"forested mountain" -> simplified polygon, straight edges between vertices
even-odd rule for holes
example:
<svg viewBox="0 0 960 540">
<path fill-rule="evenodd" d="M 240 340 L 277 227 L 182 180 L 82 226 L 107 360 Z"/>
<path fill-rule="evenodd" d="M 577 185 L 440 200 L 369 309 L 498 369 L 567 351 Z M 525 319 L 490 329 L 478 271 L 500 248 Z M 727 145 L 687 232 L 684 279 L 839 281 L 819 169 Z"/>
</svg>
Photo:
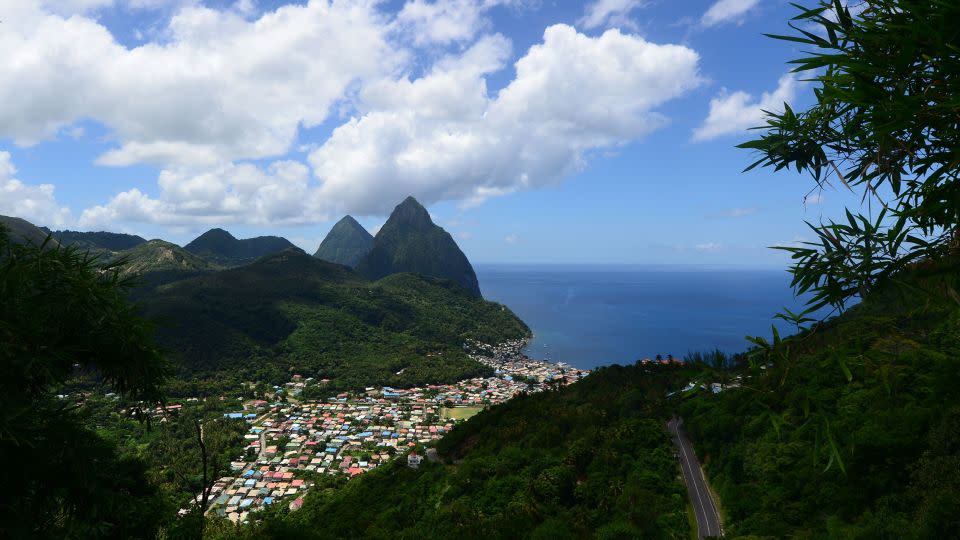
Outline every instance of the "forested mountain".
<svg viewBox="0 0 960 540">
<path fill-rule="evenodd" d="M 369 253 L 373 245 L 374 237 L 351 216 L 347 215 L 337 222 L 329 232 L 320 245 L 314 256 L 323 260 L 355 268 L 363 257 Z"/>
<path fill-rule="evenodd" d="M 15 243 L 31 243 L 39 246 L 47 239 L 48 232 L 21 218 L 6 216 L 0 216 L 0 226 L 6 229 L 9 240 Z M 52 244 L 56 245 L 55 239 Z"/>
<path fill-rule="evenodd" d="M 477 298 L 450 282 L 409 274 L 398 274 L 373 282 L 343 266 L 318 260 L 295 248 L 259 260 L 247 266 L 216 272 L 138 292 L 148 316 L 160 322 L 159 341 L 181 362 L 182 372 L 192 380 L 254 380 L 287 381 L 292 371 L 333 378 L 345 388 L 360 388 L 374 384 L 410 385 L 461 379 L 489 371 L 466 356 L 461 347 L 466 339 L 496 342 L 529 336 L 529 328 L 504 306 Z"/>
<path fill-rule="evenodd" d="M 475 296 L 480 296 L 480 288 L 472 266 L 449 233 L 433 223 L 427 210 L 411 196 L 395 208 L 387 221 L 375 236 L 372 249 L 360 262 L 357 268 L 363 274 L 372 279 L 378 279 L 394 273 L 409 272 L 452 280 Z"/>
<path fill-rule="evenodd" d="M 338 489 L 313 488 L 298 512 L 273 511 L 261 524 L 236 528 L 223 523 L 219 538 L 316 539 L 356 538 L 385 539 L 407 538 L 470 539 L 674 538 L 689 539 L 685 493 L 664 421 L 669 413 L 665 399 L 667 391 L 681 386 L 696 370 L 681 366 L 638 366 L 601 368 L 581 381 L 560 390 L 521 396 L 478 414 L 438 441 L 439 462 L 424 461 L 418 470 L 409 469 L 404 458 L 358 477 Z"/>
<path fill-rule="evenodd" d="M 186 251 L 207 259 L 220 266 L 237 266 L 249 263 L 261 257 L 279 252 L 289 248 L 294 248 L 293 244 L 284 238 L 273 236 L 264 236 L 239 240 L 223 229 L 215 228 L 204 233 L 184 247 Z"/>
<path fill-rule="evenodd" d="M 99 231 L 100 232 L 86 232 L 66 230 L 50 231 L 45 228 L 41 229 L 50 233 L 62 246 L 73 246 L 83 251 L 108 254 L 131 249 L 148 241 L 137 235 Z"/>
<path fill-rule="evenodd" d="M 191 273 L 214 270 L 219 267 L 205 259 L 197 256 L 174 244 L 161 240 L 154 239 L 119 253 L 118 257 L 126 261 L 121 271 L 124 275 L 141 275 L 156 272 L 176 272 Z"/>
</svg>

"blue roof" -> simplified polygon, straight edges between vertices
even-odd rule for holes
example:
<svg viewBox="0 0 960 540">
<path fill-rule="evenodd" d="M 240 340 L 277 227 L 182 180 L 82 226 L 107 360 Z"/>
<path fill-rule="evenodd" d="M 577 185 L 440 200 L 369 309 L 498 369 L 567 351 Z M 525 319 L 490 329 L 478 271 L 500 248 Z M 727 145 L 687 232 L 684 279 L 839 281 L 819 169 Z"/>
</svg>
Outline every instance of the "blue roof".
<svg viewBox="0 0 960 540">
<path fill-rule="evenodd" d="M 237 413 L 225 413 L 224 416 L 225 418 L 236 419 L 240 419 L 243 417 L 243 413 L 235 412 Z"/>
<path fill-rule="evenodd" d="M 336 453 L 337 451 L 337 449 L 332 447 L 329 447 L 325 449 L 326 452 L 331 453 Z"/>
<path fill-rule="evenodd" d="M 243 475 L 245 478 L 249 478 L 253 476 L 254 475 L 254 471 L 252 470 L 247 470 Z"/>
<path fill-rule="evenodd" d="M 273 503 L 273 497 L 265 497 L 263 502 L 264 502 L 265 505 L 268 505 Z"/>
<path fill-rule="evenodd" d="M 253 499 L 251 499 L 247 498 L 247 499 L 242 500 L 239 505 L 242 509 L 249 506 L 253 503 Z"/>
<path fill-rule="evenodd" d="M 255 485 L 256 483 L 257 482 L 253 479 L 249 479 L 245 481 L 244 485 L 247 487 L 251 487 Z"/>
<path fill-rule="evenodd" d="M 357 436 L 360 437 L 368 437 L 373 435 L 373 433 L 368 431 L 367 432 L 363 432 L 358 434 Z"/>
</svg>

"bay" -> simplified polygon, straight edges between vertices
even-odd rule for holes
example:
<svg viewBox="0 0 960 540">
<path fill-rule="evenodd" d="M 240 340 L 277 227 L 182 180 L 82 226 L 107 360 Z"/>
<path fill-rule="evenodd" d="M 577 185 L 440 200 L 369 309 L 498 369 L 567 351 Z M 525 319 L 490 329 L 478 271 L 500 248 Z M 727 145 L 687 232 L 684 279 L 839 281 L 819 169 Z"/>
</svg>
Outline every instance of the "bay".
<svg viewBox="0 0 960 540">
<path fill-rule="evenodd" d="M 614 363 L 624 364 L 659 354 L 681 357 L 691 351 L 721 350 L 730 353 L 745 351 L 749 346 L 745 335 L 771 336 L 771 323 L 789 334 L 791 327 L 772 317 L 784 307 L 794 310 L 801 306 L 789 286 L 790 276 L 784 269 L 760 269 L 696 266 L 645 265 L 639 266 L 478 264 L 476 270 L 484 297 L 507 305 L 532 328 L 534 338 L 526 351 L 531 357 L 553 361 L 562 361 L 583 369 Z"/>
</svg>

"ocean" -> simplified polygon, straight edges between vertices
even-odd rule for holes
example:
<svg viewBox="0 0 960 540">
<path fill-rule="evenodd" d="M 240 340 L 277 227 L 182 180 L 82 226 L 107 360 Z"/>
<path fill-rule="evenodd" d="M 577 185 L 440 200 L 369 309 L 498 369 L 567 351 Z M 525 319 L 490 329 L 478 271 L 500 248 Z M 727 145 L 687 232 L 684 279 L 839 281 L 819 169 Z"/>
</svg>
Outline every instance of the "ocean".
<svg viewBox="0 0 960 540">
<path fill-rule="evenodd" d="M 475 266 L 484 298 L 506 304 L 531 327 L 535 337 L 526 350 L 530 357 L 552 361 L 563 361 L 583 370 L 614 363 L 624 364 L 659 354 L 680 357 L 691 351 L 722 350 L 729 353 L 744 351 L 750 346 L 743 336 L 761 335 L 770 339 L 772 323 L 790 334 L 790 326 L 772 317 L 785 306 L 793 310 L 801 306 L 789 286 L 790 277 L 785 269 L 737 269 L 720 267 L 643 265 L 639 266 L 586 266 L 482 264 Z"/>
</svg>

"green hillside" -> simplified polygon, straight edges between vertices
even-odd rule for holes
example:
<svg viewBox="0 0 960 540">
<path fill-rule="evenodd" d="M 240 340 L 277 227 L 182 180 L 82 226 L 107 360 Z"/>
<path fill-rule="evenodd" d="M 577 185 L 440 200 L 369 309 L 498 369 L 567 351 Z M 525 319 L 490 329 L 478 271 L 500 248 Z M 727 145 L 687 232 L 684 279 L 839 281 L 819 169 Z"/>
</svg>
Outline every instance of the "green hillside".
<svg viewBox="0 0 960 540">
<path fill-rule="evenodd" d="M 439 442 L 440 463 L 427 463 L 414 472 L 401 461 L 369 473 L 340 487 L 313 490 L 299 512 L 274 511 L 253 527 L 239 530 L 255 538 L 687 538 L 686 498 L 664 424 L 672 413 L 681 412 L 720 501 L 727 538 L 944 538 L 960 525 L 960 305 L 950 290 L 957 287 L 960 265 L 919 268 L 870 295 L 860 305 L 815 329 L 751 351 L 725 367 L 696 362 L 680 367 L 610 366 L 565 389 L 517 398 L 473 417 Z M 676 393 L 689 382 L 735 384 L 715 394 L 707 389 Z M 228 526 L 221 533 L 227 536 L 241 534 Z"/>
<path fill-rule="evenodd" d="M 321 243 L 314 256 L 320 259 L 335 263 L 341 264 L 355 268 L 363 257 L 367 255 L 373 246 L 374 238 L 353 217 L 348 215 L 343 218 L 334 225 Z"/>
<path fill-rule="evenodd" d="M 192 254 L 177 245 L 161 240 L 151 240 L 133 248 L 120 252 L 116 258 L 123 258 L 126 262 L 121 273 L 128 275 L 141 275 L 156 272 L 174 272 L 193 273 L 217 269 L 216 265 L 202 258 Z"/>
<path fill-rule="evenodd" d="M 822 327 L 787 340 L 757 360 L 768 369 L 746 370 L 743 388 L 712 395 L 704 392 L 684 402 L 680 409 L 722 501 L 729 536 L 748 535 L 773 538 L 937 538 L 960 527 L 960 317 L 956 295 L 958 264 L 918 270 L 867 297 L 862 303 Z"/>
<path fill-rule="evenodd" d="M 665 392 L 685 382 L 691 370 L 681 367 L 610 366 L 597 371 L 580 382 L 558 391 L 522 396 L 486 410 L 456 428 L 439 442 L 440 463 L 424 462 L 417 471 L 407 468 L 404 458 L 354 479 L 340 489 L 314 489 L 306 498 L 302 509 L 293 513 L 277 512 L 259 525 L 234 528 L 224 525 L 222 538 L 297 538 L 446 539 L 689 538 L 689 527 L 685 513 L 686 500 L 669 436 L 663 425 Z"/>
<path fill-rule="evenodd" d="M 181 362 L 182 372 L 193 381 L 217 381 L 234 384 L 247 380 L 263 380 L 279 383 L 288 380 L 292 372 L 333 379 L 333 385 L 345 388 L 359 388 L 375 384 L 409 385 L 455 380 L 488 372 L 487 368 L 469 359 L 461 348 L 466 339 L 497 342 L 529 336 L 528 327 L 504 306 L 476 298 L 450 282 L 411 275 L 397 275 L 372 283 L 345 267 L 316 259 L 295 248 L 242 267 L 222 271 L 139 291 L 147 315 L 159 322 L 159 340 Z"/>
<path fill-rule="evenodd" d="M 30 243 L 39 246 L 47 239 L 48 233 L 25 220 L 20 218 L 7 216 L 0 216 L 0 225 L 7 233 L 9 240 L 15 243 Z M 54 246 L 57 241 L 53 240 Z"/>
</svg>

